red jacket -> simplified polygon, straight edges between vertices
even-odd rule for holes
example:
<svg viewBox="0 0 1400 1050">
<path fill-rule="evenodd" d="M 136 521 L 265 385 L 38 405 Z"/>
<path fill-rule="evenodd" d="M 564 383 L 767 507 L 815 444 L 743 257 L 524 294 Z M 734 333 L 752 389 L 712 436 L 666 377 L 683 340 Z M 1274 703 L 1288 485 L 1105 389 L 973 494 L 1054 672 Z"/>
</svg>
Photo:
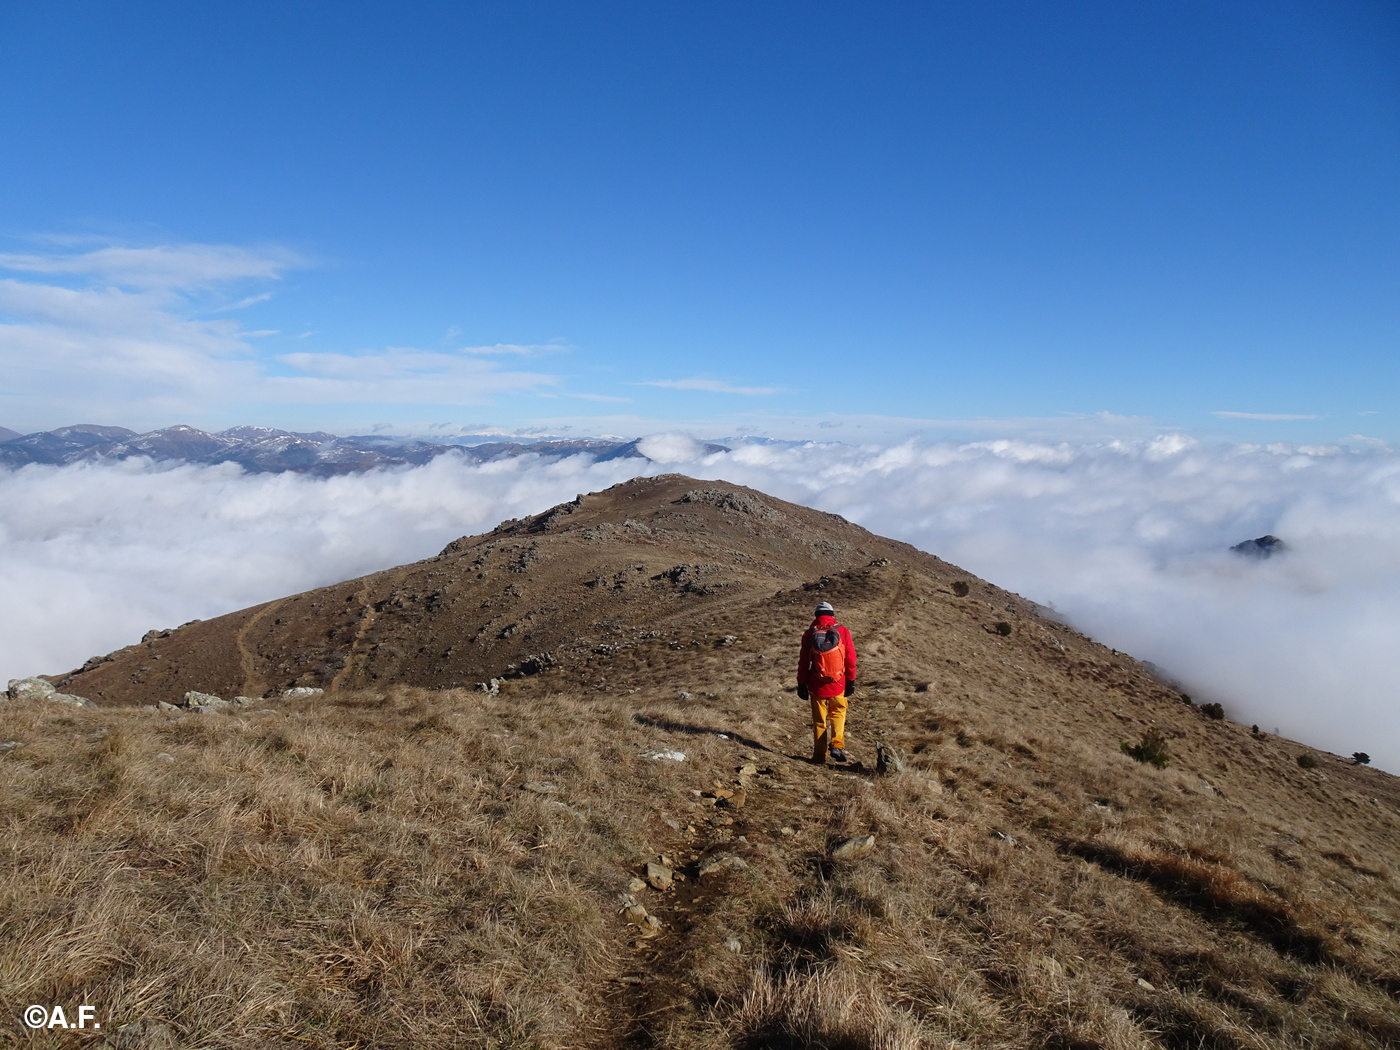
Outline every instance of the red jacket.
<svg viewBox="0 0 1400 1050">
<path fill-rule="evenodd" d="M 850 632 L 844 625 L 837 624 L 833 616 L 824 614 L 816 618 L 802 637 L 797 676 L 798 684 L 808 687 L 809 695 L 820 698 L 829 698 L 844 694 L 846 681 L 838 681 L 819 685 L 810 683 L 808 679 L 813 669 L 813 653 L 812 636 L 815 629 L 827 629 L 835 625 L 840 634 L 845 654 L 845 680 L 851 682 L 856 680 L 857 655 Z"/>
</svg>

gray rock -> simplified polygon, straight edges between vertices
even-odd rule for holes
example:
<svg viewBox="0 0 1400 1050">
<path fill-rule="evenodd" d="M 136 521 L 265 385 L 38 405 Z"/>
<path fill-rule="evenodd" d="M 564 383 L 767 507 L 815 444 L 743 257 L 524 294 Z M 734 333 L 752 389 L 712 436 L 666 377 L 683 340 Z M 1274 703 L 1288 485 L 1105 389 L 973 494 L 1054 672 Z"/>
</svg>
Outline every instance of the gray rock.
<svg viewBox="0 0 1400 1050">
<path fill-rule="evenodd" d="M 673 884 L 673 873 L 669 867 L 655 863 L 648 863 L 646 867 L 645 876 L 646 883 L 656 890 L 661 891 L 669 889 Z"/>
<path fill-rule="evenodd" d="M 162 711 L 176 711 L 180 710 L 179 706 L 163 701 L 157 701 L 156 708 Z"/>
<path fill-rule="evenodd" d="M 258 702 L 257 698 L 238 695 L 233 698 L 231 702 L 234 706 L 252 706 Z"/>
<path fill-rule="evenodd" d="M 687 759 L 684 753 L 671 749 L 652 749 L 642 753 L 641 757 L 648 760 L 655 761 L 665 760 L 666 761 L 683 761 Z"/>
<path fill-rule="evenodd" d="M 46 679 L 38 677 L 21 678 L 8 681 L 7 695 L 14 700 L 33 700 L 46 699 L 57 691 L 52 683 Z"/>
<path fill-rule="evenodd" d="M 866 835 L 847 839 L 835 846 L 831 852 L 832 860 L 853 860 L 861 858 L 873 851 L 875 844 L 875 835 Z"/>
<path fill-rule="evenodd" d="M 677 694 L 677 701 L 685 702 L 692 699 L 692 694 L 687 691 L 679 691 Z"/>
<path fill-rule="evenodd" d="M 22 746 L 21 742 L 12 740 L 0 744 L 0 754 L 5 754 L 21 746 Z"/>
<path fill-rule="evenodd" d="M 215 695 L 192 690 L 185 693 L 182 706 L 190 708 L 201 707 L 218 708 L 228 706 L 228 702 Z"/>
<path fill-rule="evenodd" d="M 902 758 L 897 749 L 883 743 L 876 743 L 876 770 L 878 774 L 887 775 L 896 774 L 904 772 L 904 766 Z"/>
<path fill-rule="evenodd" d="M 86 708 L 93 708 L 97 706 L 94 702 L 87 698 L 71 694 L 56 692 L 52 692 L 45 699 L 51 702 L 66 704 L 72 706 Z"/>
<path fill-rule="evenodd" d="M 169 753 L 161 752 L 155 756 L 156 760 L 167 763 L 173 763 L 175 760 L 174 756 L 170 755 Z"/>
<path fill-rule="evenodd" d="M 741 858 L 730 854 L 717 854 L 702 861 L 697 868 L 697 877 L 702 878 L 727 871 L 749 871 L 749 864 Z"/>
<path fill-rule="evenodd" d="M 478 683 L 476 689 L 491 696 L 495 696 L 499 694 L 500 688 L 500 680 L 496 678 L 492 678 L 487 681 Z"/>
<path fill-rule="evenodd" d="M 559 790 L 557 786 L 550 782 L 540 782 L 532 781 L 523 783 L 522 789 L 533 793 L 545 795 L 556 794 Z"/>
<path fill-rule="evenodd" d="M 324 690 L 320 688 L 301 686 L 287 689 L 281 694 L 281 700 L 291 700 L 317 697 L 324 694 Z"/>
<path fill-rule="evenodd" d="M 628 887 L 629 894 L 635 894 L 647 889 L 648 885 L 644 880 L 638 877 L 633 877 L 629 880 Z"/>
</svg>

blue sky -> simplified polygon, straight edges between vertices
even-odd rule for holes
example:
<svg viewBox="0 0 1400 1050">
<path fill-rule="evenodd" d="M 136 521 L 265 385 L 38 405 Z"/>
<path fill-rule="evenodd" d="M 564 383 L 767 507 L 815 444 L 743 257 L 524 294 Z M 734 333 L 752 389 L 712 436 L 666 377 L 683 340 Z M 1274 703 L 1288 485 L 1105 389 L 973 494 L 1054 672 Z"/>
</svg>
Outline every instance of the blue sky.
<svg viewBox="0 0 1400 1050">
<path fill-rule="evenodd" d="M 296 429 L 514 429 L 629 434 L 674 427 L 705 435 L 1087 434 L 1177 429 L 1241 440 L 1400 441 L 1400 12 L 1383 2 L 792 4 L 136 3 L 6 4 L 0 16 L 0 424 L 25 431 L 85 420 L 133 426 L 267 424 Z"/>
</svg>

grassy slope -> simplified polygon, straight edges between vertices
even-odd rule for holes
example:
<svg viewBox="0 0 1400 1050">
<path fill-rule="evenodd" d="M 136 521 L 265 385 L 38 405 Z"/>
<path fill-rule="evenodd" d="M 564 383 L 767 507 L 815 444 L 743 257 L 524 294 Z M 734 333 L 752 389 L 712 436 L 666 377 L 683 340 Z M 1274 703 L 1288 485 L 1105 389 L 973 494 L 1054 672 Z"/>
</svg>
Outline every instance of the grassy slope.
<svg viewBox="0 0 1400 1050">
<path fill-rule="evenodd" d="M 1320 754 L 1317 771 L 1297 767 L 1298 746 L 1204 718 L 1121 656 L 1033 615 L 1027 605 L 980 583 L 960 599 L 939 575 L 895 564 L 837 578 L 824 587 L 862 646 L 862 688 L 849 725 L 852 751 L 870 762 L 876 738 L 901 747 L 910 769 L 893 778 L 809 767 L 804 707 L 788 690 L 793 649 L 814 592 L 796 590 L 655 630 L 624 626 L 590 664 L 505 683 L 501 695 L 398 687 L 208 716 L 13 703 L 0 708 L 0 739 L 20 743 L 0 757 L 5 862 L 0 889 L 0 1002 L 12 1017 L 30 1002 L 99 1004 L 105 1031 L 147 1018 L 167 1023 L 177 1046 L 900 1047 L 1372 1047 L 1400 1043 L 1400 795 L 1394 778 Z M 637 893 L 665 927 L 647 939 L 618 915 L 618 895 L 646 861 L 663 856 L 692 877 L 670 890 Z M 1175 757 L 1165 771 L 1132 762 L 1119 747 L 1152 726 L 1169 736 Z M 875 853 L 844 865 L 827 859 L 833 842 L 873 832 Z M 741 856 L 749 868 L 695 879 L 694 864 L 721 851 Z M 742 808 L 707 806 L 697 790 L 745 787 Z M 25 1038 L 25 1046 L 84 1046 L 77 1033 Z M 643 750 L 679 747 L 684 763 L 646 761 Z M 986 629 L 1000 619 L 1013 624 L 1009 638 Z M 557 793 L 523 790 L 545 780 Z"/>
</svg>

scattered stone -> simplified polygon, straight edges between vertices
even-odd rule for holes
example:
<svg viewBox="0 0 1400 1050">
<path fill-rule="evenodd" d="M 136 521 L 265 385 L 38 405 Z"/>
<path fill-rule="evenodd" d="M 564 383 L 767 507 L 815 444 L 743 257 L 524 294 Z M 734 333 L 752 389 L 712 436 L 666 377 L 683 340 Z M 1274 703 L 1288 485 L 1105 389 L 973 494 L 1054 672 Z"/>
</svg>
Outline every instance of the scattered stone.
<svg viewBox="0 0 1400 1050">
<path fill-rule="evenodd" d="M 642 937 L 647 938 L 654 936 L 661 931 L 661 921 L 647 912 L 646 908 L 639 903 L 629 894 L 624 894 L 621 898 L 622 905 L 620 912 L 628 923 L 639 927 Z"/>
<path fill-rule="evenodd" d="M 701 797 L 699 801 L 702 806 L 712 807 L 717 805 L 719 800 L 714 796 L 706 794 Z"/>
<path fill-rule="evenodd" d="M 241 695 L 233 697 L 231 703 L 236 706 L 252 706 L 258 702 L 257 698 L 248 697 Z"/>
<path fill-rule="evenodd" d="M 726 947 L 731 953 L 738 954 L 742 951 L 742 946 L 740 942 L 737 938 L 731 937 L 726 941 Z"/>
<path fill-rule="evenodd" d="M 731 825 L 734 823 L 733 818 L 723 815 L 714 818 L 713 823 L 717 825 L 726 827 Z"/>
<path fill-rule="evenodd" d="M 289 700 L 311 698 L 320 696 L 324 694 L 324 689 L 313 687 L 299 686 L 301 687 L 294 687 L 284 690 L 281 696 L 281 700 Z"/>
<path fill-rule="evenodd" d="M 891 775 L 905 772 L 903 761 L 898 750 L 891 746 L 883 743 L 876 743 L 876 773 L 882 775 Z"/>
<path fill-rule="evenodd" d="M 1155 986 L 1146 980 L 1140 977 L 1136 980 L 1136 984 L 1141 988 L 1147 991 L 1156 991 Z"/>
<path fill-rule="evenodd" d="M 681 830 L 681 826 L 679 822 L 671 818 L 667 818 L 663 821 L 666 825 L 677 831 Z"/>
<path fill-rule="evenodd" d="M 7 694 L 11 700 L 35 700 L 46 699 L 56 692 L 55 686 L 46 679 L 38 677 L 29 677 L 20 679 L 13 679 L 8 682 Z"/>
<path fill-rule="evenodd" d="M 666 761 L 683 761 L 687 758 L 684 753 L 671 749 L 652 749 L 642 753 L 641 757 L 648 760 L 655 761 L 665 760 Z"/>
<path fill-rule="evenodd" d="M 229 706 L 228 702 L 215 695 L 191 690 L 184 694 L 183 706 L 189 708 L 202 707 L 215 708 Z"/>
<path fill-rule="evenodd" d="M 630 880 L 628 884 L 628 889 L 629 893 L 636 894 L 646 889 L 648 884 L 642 879 L 634 876 Z"/>
<path fill-rule="evenodd" d="M 677 694 L 677 700 L 683 702 L 689 701 L 693 698 L 690 692 L 681 690 Z"/>
<path fill-rule="evenodd" d="M 550 782 L 541 782 L 531 781 L 525 782 L 522 786 L 523 790 L 544 795 L 556 794 L 559 790 L 557 786 Z"/>
<path fill-rule="evenodd" d="M 0 744 L 0 754 L 5 754 L 21 746 L 21 742 L 12 740 Z"/>
<path fill-rule="evenodd" d="M 156 708 L 163 711 L 176 711 L 180 710 L 179 706 L 163 701 L 157 701 Z"/>
<path fill-rule="evenodd" d="M 723 799 L 723 803 L 726 807 L 735 808 L 741 808 L 746 804 L 747 798 L 747 791 L 740 790 L 732 793 L 728 798 Z"/>
<path fill-rule="evenodd" d="M 1010 836 L 999 830 L 992 830 L 992 836 L 1000 840 L 1004 841 L 1013 846 L 1017 844 L 1017 841 L 1014 837 Z"/>
<path fill-rule="evenodd" d="M 663 891 L 671 888 L 673 881 L 673 872 L 669 867 L 655 863 L 648 863 L 646 867 L 645 878 L 646 883 L 656 890 Z"/>
<path fill-rule="evenodd" d="M 739 768 L 738 772 L 740 776 L 754 776 L 758 774 L 758 769 L 756 765 L 749 763 L 751 764 L 746 764 Z"/>
<path fill-rule="evenodd" d="M 895 704 L 894 710 L 898 712 L 905 710 L 905 705 L 902 701 Z"/>
<path fill-rule="evenodd" d="M 161 752 L 155 756 L 156 760 L 159 761 L 169 763 L 173 763 L 175 760 L 174 756 L 170 755 L 169 753 Z"/>
<path fill-rule="evenodd" d="M 731 634 L 727 634 L 723 636 L 715 643 L 717 647 L 728 647 L 734 645 L 738 640 L 737 636 Z"/>
<path fill-rule="evenodd" d="M 496 678 L 492 678 L 487 681 L 479 682 L 476 687 L 477 690 L 491 696 L 495 696 L 499 695 L 500 687 L 500 679 Z"/>
<path fill-rule="evenodd" d="M 749 871 L 749 864 L 741 858 L 730 854 L 717 854 L 706 859 L 698 865 L 696 873 L 699 878 L 727 871 Z"/>
<path fill-rule="evenodd" d="M 875 835 L 866 835 L 847 839 L 837 845 L 830 853 L 833 860 L 852 860 L 861 858 L 873 851 L 875 844 Z"/>
<path fill-rule="evenodd" d="M 789 826 L 784 826 L 779 829 L 779 834 L 785 837 L 790 837 L 795 834 L 795 830 Z"/>
</svg>

